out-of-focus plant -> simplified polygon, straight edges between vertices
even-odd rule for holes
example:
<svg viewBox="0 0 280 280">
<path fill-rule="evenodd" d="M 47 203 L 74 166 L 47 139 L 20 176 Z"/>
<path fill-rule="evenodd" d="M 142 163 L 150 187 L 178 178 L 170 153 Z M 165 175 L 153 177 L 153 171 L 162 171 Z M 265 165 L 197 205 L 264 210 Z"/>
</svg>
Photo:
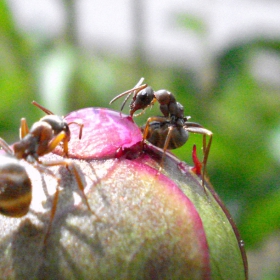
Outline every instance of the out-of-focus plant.
<svg viewBox="0 0 280 280">
<path fill-rule="evenodd" d="M 235 217 L 247 246 L 256 246 L 278 227 L 280 211 L 278 206 L 279 170 L 279 147 L 276 136 L 279 135 L 279 86 L 259 78 L 253 70 L 271 67 L 256 65 L 255 61 L 259 54 L 273 53 L 276 61 L 279 56 L 279 41 L 266 38 L 248 41 L 240 40 L 217 53 L 208 53 L 204 56 L 208 59 L 207 67 L 198 73 L 193 70 L 192 66 L 184 68 L 150 65 L 148 61 L 141 62 L 128 61 L 105 54 L 99 55 L 93 51 L 94 55 L 80 48 L 76 41 L 70 40 L 71 36 L 49 39 L 43 38 L 40 42 L 29 33 L 24 32 L 15 26 L 13 18 L 5 2 L 1 1 L 0 7 L 1 19 L 0 35 L 1 55 L 0 69 L 1 77 L 0 81 L 1 97 L 0 114 L 1 118 L 0 127 L 1 136 L 8 141 L 17 140 L 20 117 L 26 117 L 29 124 L 35 121 L 40 117 L 40 112 L 31 106 L 22 106 L 22 100 L 30 102 L 34 99 L 42 103 L 42 94 L 46 89 L 41 88 L 42 77 L 46 77 L 45 84 L 49 85 L 47 70 L 51 69 L 52 75 L 60 69 L 64 69 L 63 81 L 58 81 L 67 95 L 65 107 L 58 111 L 51 106 L 49 109 L 59 114 L 82 107 L 95 106 L 105 106 L 112 97 L 134 85 L 139 78 L 139 69 L 144 70 L 140 73 L 154 89 L 166 88 L 174 93 L 179 102 L 184 105 L 186 115 L 192 116 L 192 121 L 199 122 L 214 133 L 214 139 L 209 158 L 208 170 L 211 180 Z M 207 52 L 207 26 L 201 18 L 179 16 L 180 25 L 199 37 Z M 201 143 L 201 138 L 192 135 L 185 146 L 173 152 L 187 162 L 191 162 L 191 151 L 193 144 Z M 143 126 L 149 114 L 148 110 L 145 115 L 135 121 Z M 65 34 L 76 32 L 71 24 Z M 60 61 L 66 68 L 61 68 Z M 59 57 L 63 53 L 64 60 Z M 50 58 L 55 59 L 55 64 Z M 113 108 L 118 109 L 118 104 Z"/>
<path fill-rule="evenodd" d="M 32 51 L 32 43 L 22 34 L 18 31 L 14 23 L 14 21 L 8 9 L 5 1 L 0 1 L 0 14 L 1 18 L 0 35 L 0 53 L 1 57 L 0 62 L 0 88 L 1 92 L 0 113 L 0 117 L 1 121 L 0 126 L 0 133 L 6 135 L 6 139 L 13 139 L 13 131 L 18 134 L 15 128 L 19 126 L 19 119 L 24 116 L 30 117 L 33 110 L 25 106 L 21 106 L 24 100 L 28 101 L 34 97 L 34 93 L 36 88 L 35 83 L 35 78 L 32 71 L 32 67 L 33 59 L 35 55 Z"/>
</svg>

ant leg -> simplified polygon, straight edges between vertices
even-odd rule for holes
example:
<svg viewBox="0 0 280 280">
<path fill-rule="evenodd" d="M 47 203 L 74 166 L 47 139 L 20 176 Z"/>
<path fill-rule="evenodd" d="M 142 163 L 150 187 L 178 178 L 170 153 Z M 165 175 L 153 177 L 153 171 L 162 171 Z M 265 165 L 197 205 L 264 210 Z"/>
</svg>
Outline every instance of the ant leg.
<svg viewBox="0 0 280 280">
<path fill-rule="evenodd" d="M 63 144 L 63 148 L 65 156 L 68 157 L 68 140 L 65 138 L 64 137 Z"/>
<path fill-rule="evenodd" d="M 0 138 L 0 147 L 8 154 L 13 156 L 14 155 L 14 151 L 10 148 L 8 144 L 4 139 Z"/>
<path fill-rule="evenodd" d="M 68 124 L 68 125 L 75 124 L 79 126 L 80 126 L 79 137 L 79 141 L 82 137 L 82 131 L 84 127 L 84 124 L 76 122 L 71 122 L 69 123 Z"/>
<path fill-rule="evenodd" d="M 209 140 L 207 146 L 206 145 L 206 134 L 203 135 L 203 150 L 204 154 L 203 163 L 203 181 L 202 183 L 204 187 L 205 178 L 206 174 L 206 165 L 208 158 L 209 154 L 212 141 L 212 132 L 209 136 Z"/>
<path fill-rule="evenodd" d="M 23 118 L 22 117 L 21 122 L 19 133 L 20 139 L 24 138 L 29 132 L 29 129 L 25 118 Z"/>
<path fill-rule="evenodd" d="M 66 168 L 70 167 L 75 177 L 78 186 L 82 194 L 85 203 L 89 211 L 95 216 L 98 221 L 102 220 L 101 219 L 91 208 L 89 204 L 88 200 L 84 192 L 84 188 L 82 180 L 76 167 L 74 163 L 69 160 L 57 160 L 59 161 L 44 162 L 40 163 L 44 166 L 57 166 L 61 165 L 66 167 Z M 56 191 L 54 196 L 50 217 L 50 222 L 48 226 L 47 232 L 44 239 L 44 244 L 46 244 L 48 237 L 50 233 L 53 221 L 57 208 L 59 196 L 59 185 L 57 185 Z"/>
<path fill-rule="evenodd" d="M 47 240 L 51 230 L 53 220 L 56 212 L 59 196 L 59 191 L 58 184 L 56 190 L 54 197 L 51 210 L 50 219 L 50 220 L 47 230 L 44 240 L 44 244 L 46 245 Z"/>
<path fill-rule="evenodd" d="M 49 144 L 48 147 L 44 153 L 45 154 L 52 152 L 59 144 L 61 142 L 63 142 L 63 149 L 66 157 L 68 157 L 68 142 L 66 138 L 66 133 L 63 131 L 62 131 L 52 139 Z"/>
<path fill-rule="evenodd" d="M 202 182 L 203 188 L 205 183 L 206 170 L 206 166 L 211 145 L 212 141 L 212 137 L 213 133 L 210 131 L 204 128 L 198 124 L 196 123 L 187 122 L 186 125 L 187 132 L 188 131 L 193 133 L 202 134 L 203 136 L 203 155 L 204 153 L 203 162 L 203 167 Z M 206 135 L 209 136 L 209 140 L 207 146 L 206 143 Z"/>
<path fill-rule="evenodd" d="M 73 172 L 77 183 L 80 190 L 84 198 L 84 200 L 86 203 L 87 207 L 91 213 L 92 212 L 97 218 L 97 216 L 93 210 L 91 208 L 88 202 L 88 200 L 84 192 L 84 188 L 83 183 L 76 167 L 74 163 L 68 163 L 67 166 L 68 168 L 68 166 L 72 168 L 72 172 Z"/>
<path fill-rule="evenodd" d="M 143 132 L 142 147 L 143 145 L 145 140 L 148 138 L 149 134 L 150 130 L 149 132 L 150 124 L 152 122 L 157 122 L 161 123 L 165 121 L 167 119 L 164 117 L 159 116 L 157 117 L 149 117 L 147 121 L 144 129 Z M 156 144 L 155 146 L 157 146 Z"/>
<path fill-rule="evenodd" d="M 172 134 L 172 130 L 174 129 L 174 126 L 169 126 L 168 128 L 168 132 L 164 143 L 163 150 L 163 155 L 161 159 L 160 167 L 159 171 L 161 171 L 163 164 L 166 154 L 167 149 L 169 145 Z"/>
<path fill-rule="evenodd" d="M 143 150 L 145 140 L 147 139 L 149 131 L 149 126 L 151 125 L 149 125 L 151 121 L 152 116 L 151 118 L 150 116 L 147 121 L 144 129 L 143 134 L 141 145 L 142 146 L 141 149 Z"/>
<path fill-rule="evenodd" d="M 75 177 L 77 184 L 81 192 L 87 206 L 87 207 L 91 213 L 92 212 L 98 219 L 98 217 L 95 213 L 91 208 L 89 204 L 86 196 L 84 192 L 84 188 L 82 180 L 77 169 L 77 168 L 74 163 L 69 160 L 57 160 L 59 161 L 43 162 L 42 161 L 42 165 L 47 166 L 60 166 L 58 165 L 64 166 L 69 170 L 68 168 L 70 168 Z"/>
<path fill-rule="evenodd" d="M 147 120 L 143 133 L 142 148 L 144 144 L 144 142 L 148 137 L 150 125 L 151 122 L 158 122 L 160 123 L 167 118 L 163 117 L 160 117 L 160 116 L 158 117 L 151 117 Z M 169 126 L 168 129 L 167 135 L 163 146 L 163 155 L 161 159 L 159 172 L 161 171 L 163 164 L 163 162 L 165 158 L 166 152 L 168 148 L 172 134 L 172 130 L 175 128 L 173 126 Z"/>
</svg>

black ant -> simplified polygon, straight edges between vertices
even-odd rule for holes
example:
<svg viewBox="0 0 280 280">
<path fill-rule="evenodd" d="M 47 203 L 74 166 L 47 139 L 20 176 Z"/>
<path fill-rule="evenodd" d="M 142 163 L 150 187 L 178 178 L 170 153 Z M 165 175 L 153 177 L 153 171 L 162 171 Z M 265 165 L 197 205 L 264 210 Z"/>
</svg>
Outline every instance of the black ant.
<svg viewBox="0 0 280 280">
<path fill-rule="evenodd" d="M 46 167 L 53 166 L 64 166 L 71 169 L 86 202 L 88 209 L 92 212 L 84 192 L 84 188 L 82 180 L 74 163 L 68 159 L 43 162 L 38 158 L 53 151 L 58 146 L 60 142 L 63 142 L 64 155 L 68 156 L 68 143 L 70 140 L 70 134 L 69 125 L 73 123 L 67 123 L 64 118 L 53 114 L 53 113 L 34 101 L 32 103 L 48 114 L 37 122 L 35 122 L 29 131 L 25 118 L 21 119 L 20 134 L 20 140 L 11 147 L 0 137 L 0 145 L 6 153 L 6 156 L 1 156 L 0 173 L 0 213 L 12 217 L 19 217 L 23 216 L 28 212 L 32 197 L 32 188 L 30 180 L 24 166 L 20 162 L 22 159 L 30 163 L 37 163 Z M 51 212 L 51 218 L 45 241 L 49 233 L 56 209 L 58 200 L 59 191 L 57 187 Z M 77 123 L 80 127 L 80 131 L 79 138 L 81 138 L 83 125 Z"/>
<path fill-rule="evenodd" d="M 194 122 L 189 122 L 190 116 L 184 117 L 184 107 L 177 101 L 172 93 L 164 89 L 155 91 L 149 86 L 147 84 L 141 85 L 144 79 L 142 77 L 135 87 L 118 95 L 110 101 L 110 104 L 119 98 L 125 95 L 128 95 L 122 105 L 121 110 L 123 109 L 126 102 L 131 94 L 134 93 L 130 105 L 130 109 L 129 113 L 131 117 L 135 116 L 134 113 L 138 110 L 142 109 L 143 111 L 148 107 L 153 105 L 157 100 L 160 105 L 160 110 L 163 116 L 156 116 L 148 118 L 146 125 L 142 128 L 143 134 L 143 143 L 146 139 L 152 144 L 163 149 L 164 153 L 163 157 L 165 156 L 166 150 L 175 149 L 185 144 L 189 136 L 189 132 L 201 134 L 203 135 L 203 151 L 204 157 L 202 162 L 203 166 L 202 185 L 204 186 L 206 167 L 208 157 L 211 145 L 213 133 L 199 124 Z M 206 136 L 209 136 L 209 140 L 206 145 Z"/>
</svg>

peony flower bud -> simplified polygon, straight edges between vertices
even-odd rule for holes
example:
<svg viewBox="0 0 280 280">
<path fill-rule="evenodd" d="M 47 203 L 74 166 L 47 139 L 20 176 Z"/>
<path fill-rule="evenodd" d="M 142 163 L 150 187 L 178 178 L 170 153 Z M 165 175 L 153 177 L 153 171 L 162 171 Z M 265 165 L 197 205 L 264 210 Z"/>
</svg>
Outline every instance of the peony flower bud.
<svg viewBox="0 0 280 280">
<path fill-rule="evenodd" d="M 232 219 L 208 181 L 203 188 L 195 152 L 195 170 L 168 152 L 162 161 L 163 151 L 149 144 L 142 145 L 142 133 L 130 117 L 107 109 L 95 108 L 86 108 L 71 113 L 65 117 L 67 123 L 76 122 L 84 124 L 82 140 L 78 140 L 80 126 L 71 125 L 71 139 L 69 143 L 69 159 L 62 158 L 62 148 L 57 148 L 55 152 L 41 158 L 42 162 L 55 165 L 48 167 L 38 164 L 30 164 L 23 160 L 19 162 L 25 168 L 32 183 L 32 200 L 28 214 L 21 218 L 12 218 L 1 215 L 1 252 L 0 271 L 1 279 L 193 279 L 247 279 L 247 266 L 244 248 Z"/>
</svg>

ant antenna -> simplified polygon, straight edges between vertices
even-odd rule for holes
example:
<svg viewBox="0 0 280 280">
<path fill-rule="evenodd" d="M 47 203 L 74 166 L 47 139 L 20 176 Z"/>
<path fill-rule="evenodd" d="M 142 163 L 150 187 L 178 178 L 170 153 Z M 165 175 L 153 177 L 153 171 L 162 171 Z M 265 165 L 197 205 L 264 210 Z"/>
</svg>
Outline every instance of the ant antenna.
<svg viewBox="0 0 280 280">
<path fill-rule="evenodd" d="M 31 103 L 46 113 L 46 114 L 50 115 L 54 115 L 54 113 L 53 113 L 49 110 L 44 107 L 35 101 L 33 100 Z"/>
<path fill-rule="evenodd" d="M 128 94 L 123 103 L 122 102 L 121 111 L 122 111 L 128 99 L 134 91 L 134 95 L 141 90 L 147 87 L 147 84 L 141 85 L 143 83 L 144 79 L 143 76 L 139 81 L 134 87 L 135 88 L 133 88 L 122 93 L 113 98 L 113 99 L 108 103 L 111 104 L 116 100 L 125 95 Z"/>
</svg>

